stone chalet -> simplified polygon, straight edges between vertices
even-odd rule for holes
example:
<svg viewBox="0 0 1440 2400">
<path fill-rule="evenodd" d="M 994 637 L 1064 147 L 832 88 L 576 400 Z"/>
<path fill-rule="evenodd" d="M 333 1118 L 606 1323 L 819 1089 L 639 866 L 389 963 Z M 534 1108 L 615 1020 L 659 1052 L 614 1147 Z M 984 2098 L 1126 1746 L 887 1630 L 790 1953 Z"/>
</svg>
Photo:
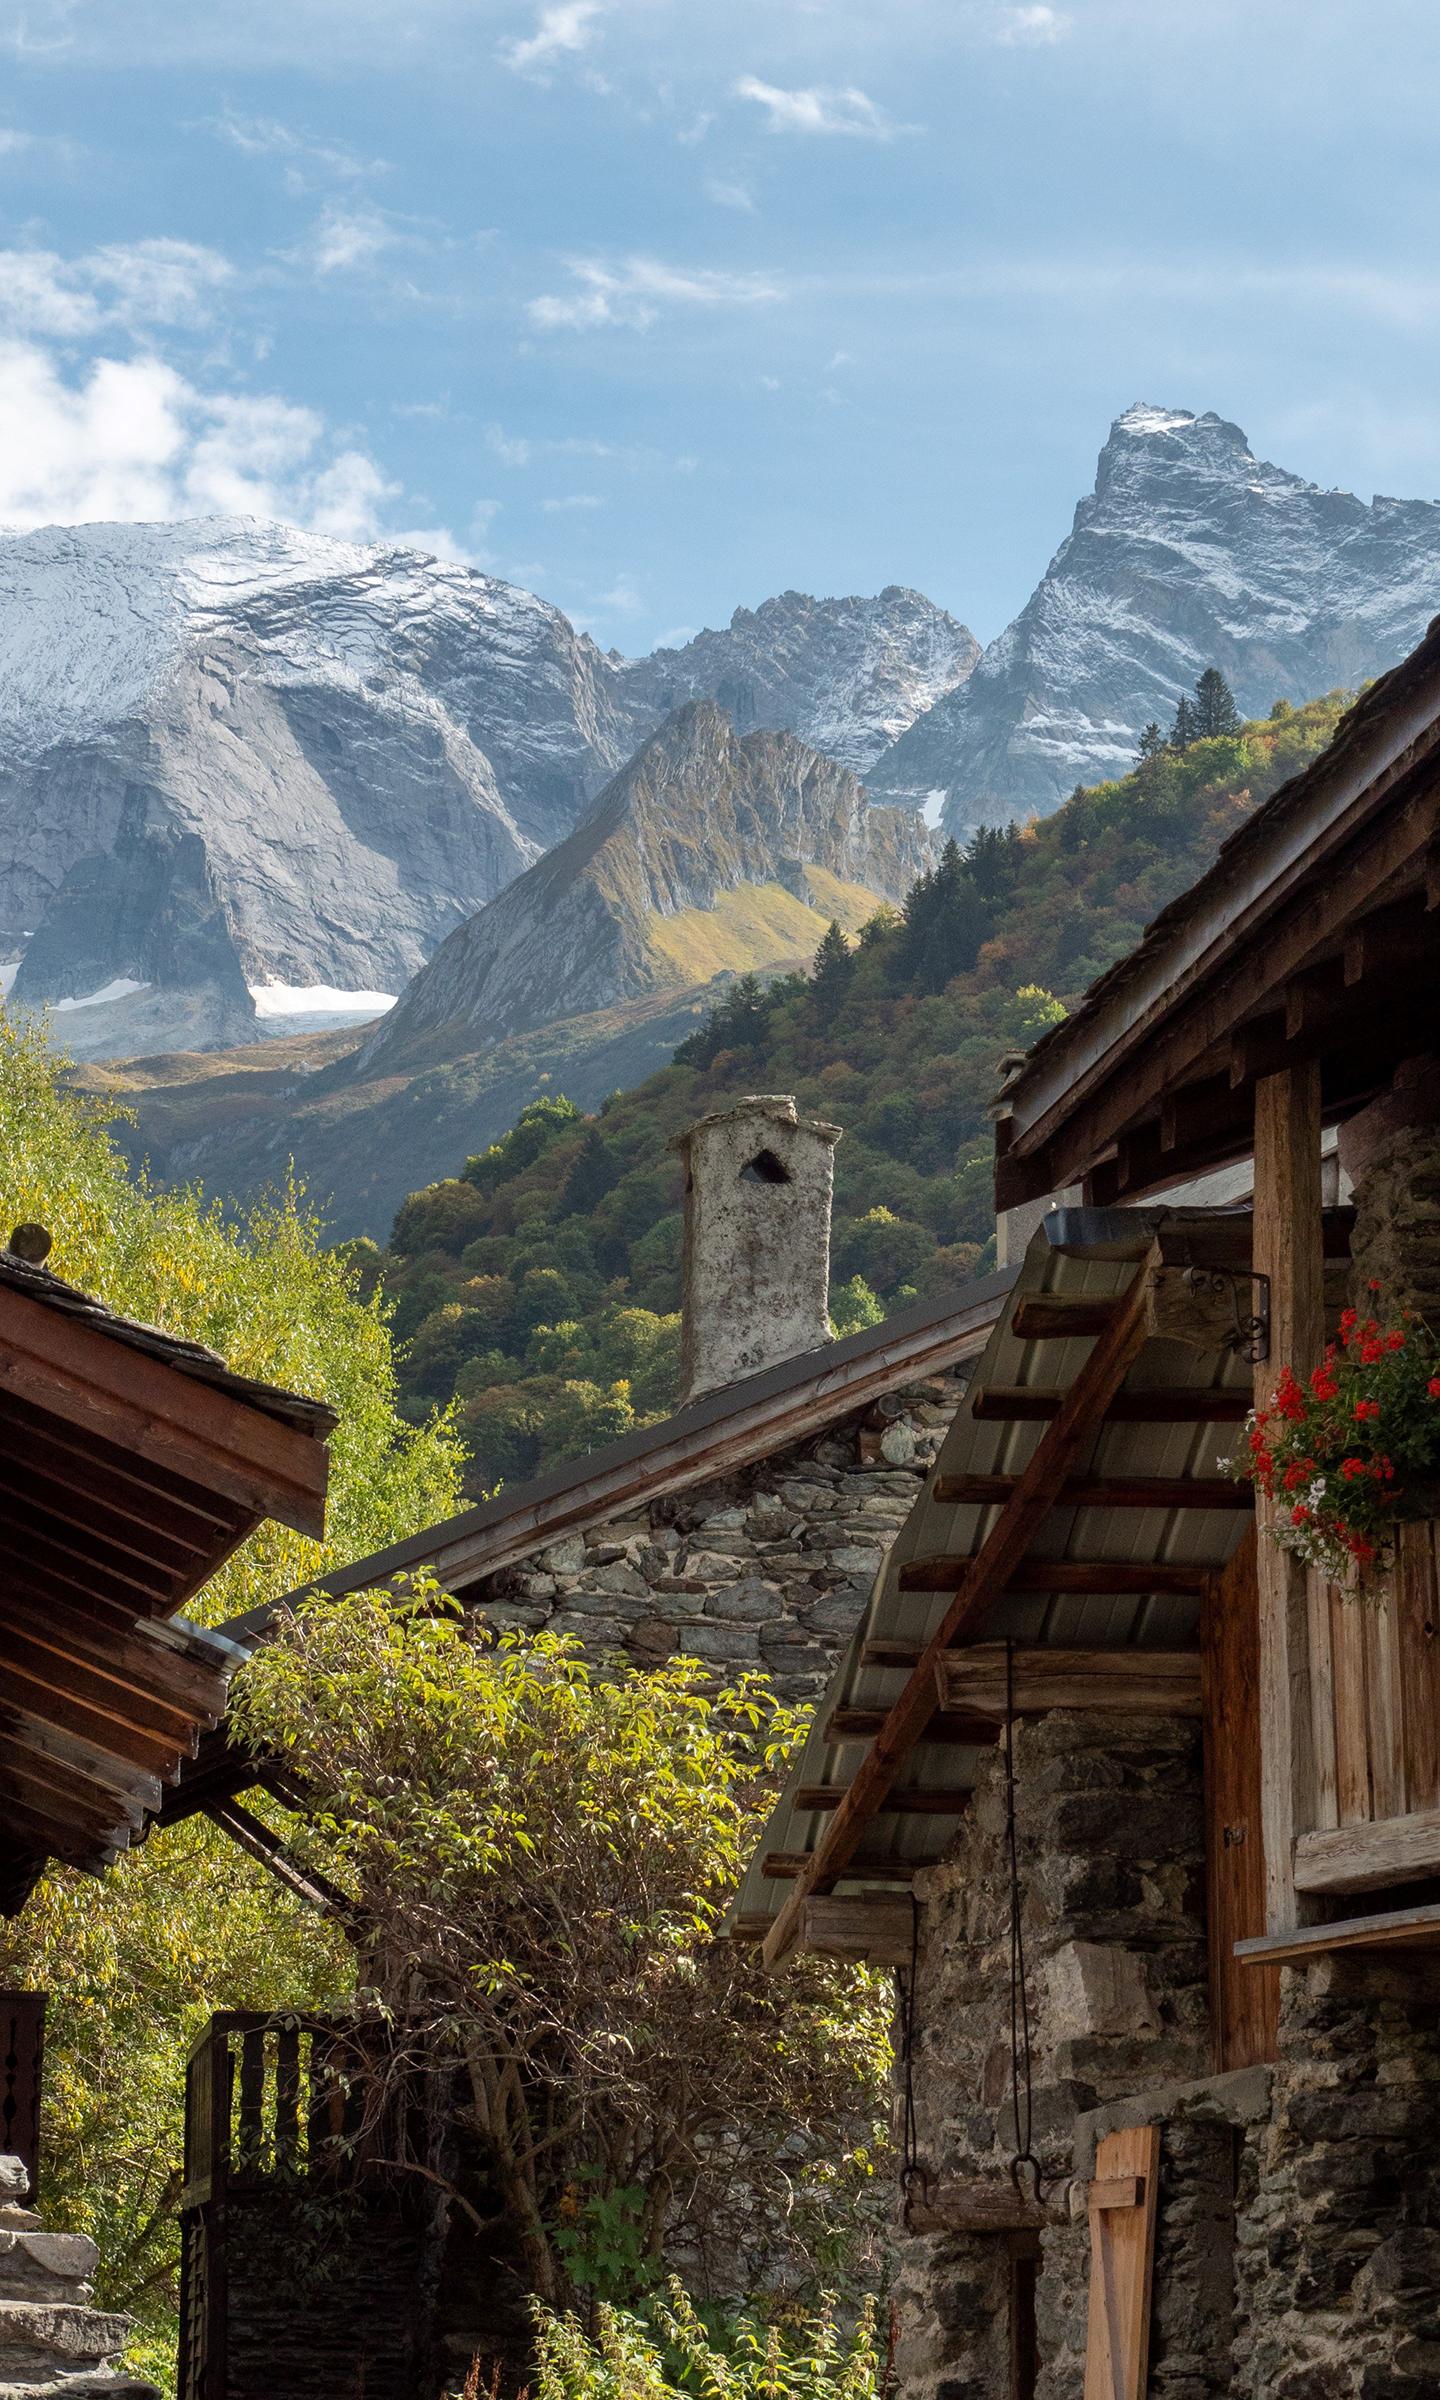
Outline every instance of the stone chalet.
<svg viewBox="0 0 1440 2400">
<path fill-rule="evenodd" d="M 1440 1613 L 1437 1526 L 1420 1489 L 1372 1583 L 1333 1583 L 1274 1540 L 1274 1504 L 1224 1474 L 1249 1408 L 1318 1366 L 1347 1300 L 1440 1322 L 1440 620 L 1416 652 L 1363 696 L 1322 756 L 1269 800 L 1074 1012 L 1013 1069 L 1000 1100 L 996 1204 L 1036 1224 L 964 1397 L 876 1585 L 739 1899 L 736 1923 L 776 1967 L 806 1943 L 895 1967 L 899 1986 L 898 2376 L 907 2400 L 1431 2400 L 1440 2390 Z"/>
</svg>

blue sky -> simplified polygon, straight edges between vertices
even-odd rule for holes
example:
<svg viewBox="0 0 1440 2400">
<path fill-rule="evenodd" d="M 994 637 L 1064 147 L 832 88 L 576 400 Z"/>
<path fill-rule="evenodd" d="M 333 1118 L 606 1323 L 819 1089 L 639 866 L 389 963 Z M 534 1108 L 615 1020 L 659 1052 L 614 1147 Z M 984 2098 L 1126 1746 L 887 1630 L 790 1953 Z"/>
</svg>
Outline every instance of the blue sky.
<svg viewBox="0 0 1440 2400">
<path fill-rule="evenodd" d="M 618 648 L 640 650 L 792 585 L 828 593 L 915 584 L 989 637 L 1017 610 L 1066 529 L 1111 417 L 1137 397 L 1233 416 L 1262 453 L 1323 483 L 1431 498 L 1440 492 L 1440 254 L 1434 126 L 1440 113 L 1440 10 L 1424 0 L 359 0 L 0 0 L 0 523 L 252 509 L 360 538 L 409 533 L 542 591 Z"/>
</svg>

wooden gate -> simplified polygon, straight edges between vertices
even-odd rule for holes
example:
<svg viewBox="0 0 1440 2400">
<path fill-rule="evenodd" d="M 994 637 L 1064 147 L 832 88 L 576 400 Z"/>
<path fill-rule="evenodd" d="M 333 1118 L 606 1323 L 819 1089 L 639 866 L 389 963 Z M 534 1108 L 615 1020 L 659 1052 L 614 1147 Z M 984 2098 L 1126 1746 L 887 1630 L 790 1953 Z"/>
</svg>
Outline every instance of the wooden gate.
<svg viewBox="0 0 1440 2400">
<path fill-rule="evenodd" d="M 0 1993 L 0 2153 L 19 2157 L 27 2170 L 32 2206 L 39 2187 L 39 2139 L 46 1994 L 26 1991 L 4 1991 Z"/>
<path fill-rule="evenodd" d="M 415 2400 L 422 2388 L 418 2360 L 425 2343 L 421 2262 L 432 2203 L 430 2187 L 406 2177 L 405 2162 L 416 2157 L 416 2118 L 403 2091 L 385 2093 L 376 2076 L 372 2037 L 349 2020 L 227 2012 L 214 2018 L 187 2063 L 178 2400 L 245 2400 L 255 2387 L 297 2400 L 302 2372 L 263 2356 L 279 2321 L 327 2390 L 348 2395 L 351 2383 L 340 2379 L 347 2342 L 358 2352 L 370 2400 Z M 312 2309 L 303 2293 L 279 2307 L 254 2263 L 258 2239 L 283 2256 L 286 2223 L 329 2225 L 342 2251 Z M 376 2297 L 380 2330 L 346 2299 L 348 2281 Z M 348 2194 L 355 2204 L 352 2219 L 339 2215 Z"/>
</svg>

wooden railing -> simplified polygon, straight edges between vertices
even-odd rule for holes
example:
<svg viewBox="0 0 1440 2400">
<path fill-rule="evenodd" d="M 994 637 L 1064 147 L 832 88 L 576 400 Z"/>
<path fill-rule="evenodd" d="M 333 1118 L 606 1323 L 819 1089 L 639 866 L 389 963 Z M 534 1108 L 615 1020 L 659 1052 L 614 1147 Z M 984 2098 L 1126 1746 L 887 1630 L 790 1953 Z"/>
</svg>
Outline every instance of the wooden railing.
<svg viewBox="0 0 1440 2400">
<path fill-rule="evenodd" d="M 182 2229 L 179 2400 L 227 2400 L 227 2221 L 235 2209 L 289 2185 L 339 2187 L 403 2176 L 415 2156 L 415 2125 L 405 2092 L 386 2084 L 383 2031 L 343 2017 L 225 2012 L 214 2017 L 187 2061 Z"/>
</svg>

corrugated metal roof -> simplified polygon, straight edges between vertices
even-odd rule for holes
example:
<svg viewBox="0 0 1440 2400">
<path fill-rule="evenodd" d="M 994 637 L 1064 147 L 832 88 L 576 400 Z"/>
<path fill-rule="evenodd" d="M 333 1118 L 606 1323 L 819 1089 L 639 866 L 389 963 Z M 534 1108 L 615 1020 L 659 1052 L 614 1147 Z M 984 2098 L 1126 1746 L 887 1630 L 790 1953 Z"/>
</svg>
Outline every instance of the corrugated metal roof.
<svg viewBox="0 0 1440 2400">
<path fill-rule="evenodd" d="M 1249 1211 L 1059 1210 L 1037 1230 L 928 1483 L 902 1528 L 744 1880 L 731 1920 L 742 1931 L 760 1930 L 780 1912 L 794 1883 L 765 1874 L 767 1857 L 813 1853 L 830 1815 L 800 1808 L 796 1795 L 807 1786 L 849 1787 L 870 1745 L 869 1737 L 834 1741 L 826 1730 L 836 1708 L 887 1712 L 906 1686 L 907 1664 L 879 1665 L 866 1655 L 879 1642 L 921 1650 L 953 1597 L 949 1592 L 901 1590 L 901 1569 L 917 1557 L 973 1557 L 998 1519 L 1001 1505 L 949 1505 L 933 1497 L 937 1478 L 965 1474 L 1017 1476 L 1029 1461 L 1046 1426 L 1033 1420 L 987 1421 L 974 1415 L 976 1394 L 999 1385 L 1066 1390 L 1090 1355 L 1092 1338 L 1020 1338 L 1013 1321 L 1025 1298 L 1115 1301 L 1129 1288 L 1139 1258 L 1158 1230 L 1177 1259 L 1248 1253 Z M 1195 1649 L 1198 1645 L 1199 1600 L 1193 1596 L 1038 1593 L 1009 1593 L 989 1611 L 974 1639 L 1079 1648 Z M 1222 1567 L 1249 1518 L 1248 1495 L 1237 1485 L 1235 1509 L 1057 1507 L 1031 1550 L 1045 1559 Z M 889 1887 L 948 1849 L 983 1750 L 963 1744 L 929 1741 L 915 1749 L 903 1777 L 906 1789 L 960 1794 L 954 1816 L 881 1811 L 866 1831 L 861 1853 L 866 1871 L 841 1876 L 837 1893 Z M 1235 1423 L 1142 1421 L 1108 1421 L 1098 1428 L 1086 1472 L 1112 1478 L 1214 1478 L 1236 1446 Z M 1227 1388 L 1249 1398 L 1251 1365 L 1233 1351 L 1200 1352 L 1172 1339 L 1149 1339 L 1126 1377 L 1126 1392 L 1164 1387 Z"/>
</svg>

